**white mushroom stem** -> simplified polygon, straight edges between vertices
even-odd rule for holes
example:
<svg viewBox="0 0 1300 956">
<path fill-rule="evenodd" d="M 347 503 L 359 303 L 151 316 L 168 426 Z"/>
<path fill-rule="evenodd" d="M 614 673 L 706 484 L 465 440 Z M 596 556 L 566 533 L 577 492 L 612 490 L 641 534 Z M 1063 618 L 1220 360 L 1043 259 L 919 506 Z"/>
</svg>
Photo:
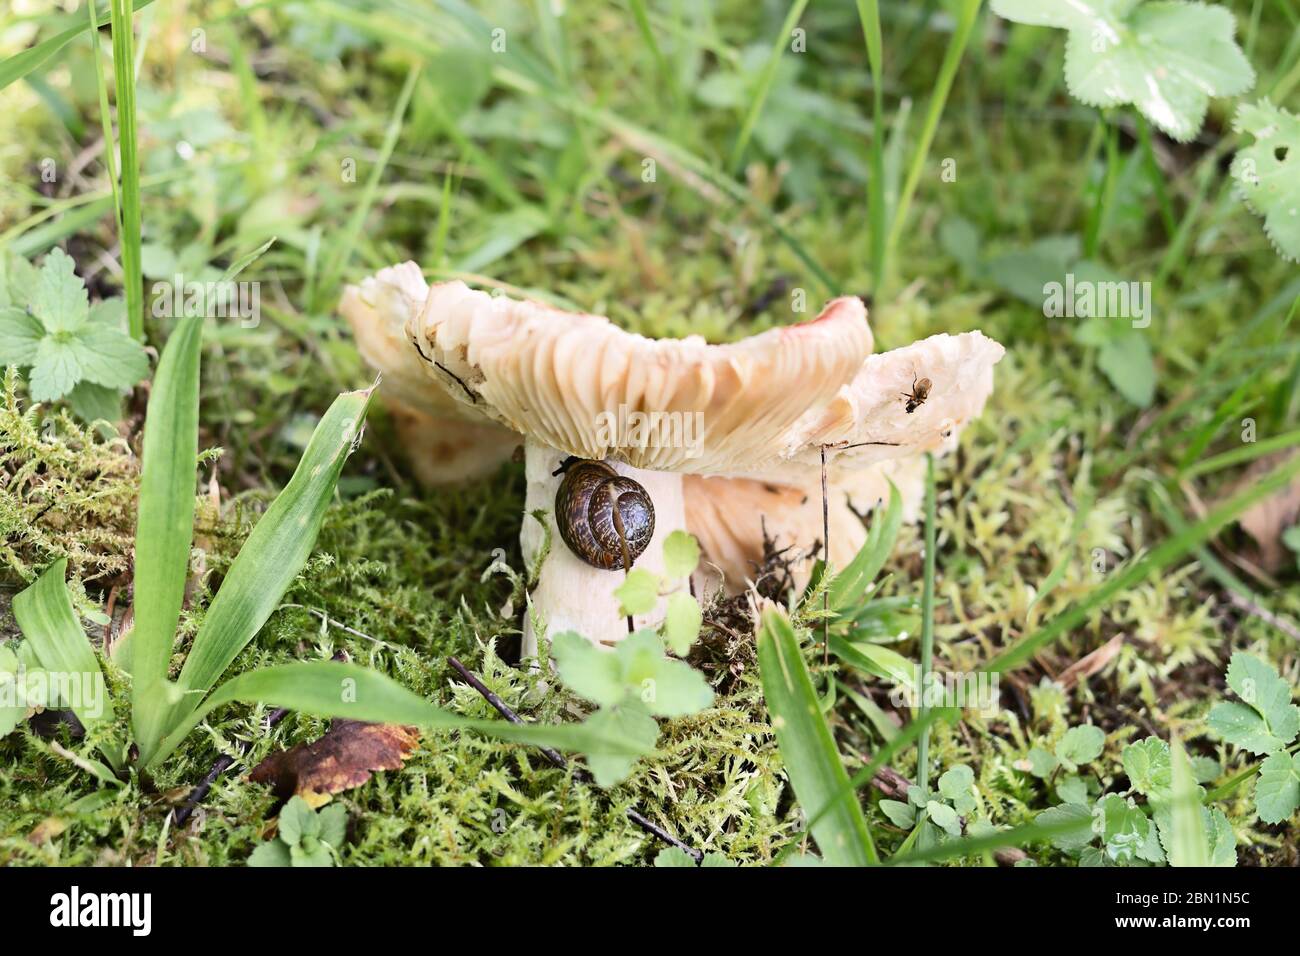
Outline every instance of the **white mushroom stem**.
<svg viewBox="0 0 1300 956">
<path fill-rule="evenodd" d="M 621 613 L 613 592 L 622 582 L 625 572 L 602 570 L 591 566 L 572 553 L 560 537 L 555 522 L 555 496 L 563 476 L 553 474 L 567 455 L 529 439 L 525 445 L 527 492 L 520 543 L 526 568 L 533 568 L 549 531 L 550 543 L 536 586 L 531 590 L 523 644 L 523 657 L 536 656 L 538 644 L 533 619 L 541 620 L 550 636 L 571 629 L 596 643 L 614 643 L 628 635 L 627 620 Z M 655 508 L 655 529 L 649 545 L 632 566 L 663 574 L 663 541 L 672 531 L 686 529 L 681 474 L 673 472 L 642 470 L 611 461 L 616 470 L 643 485 Z M 633 618 L 636 629 L 661 623 L 665 602 L 662 598 L 651 613 Z M 545 510 L 546 528 L 532 515 Z"/>
</svg>

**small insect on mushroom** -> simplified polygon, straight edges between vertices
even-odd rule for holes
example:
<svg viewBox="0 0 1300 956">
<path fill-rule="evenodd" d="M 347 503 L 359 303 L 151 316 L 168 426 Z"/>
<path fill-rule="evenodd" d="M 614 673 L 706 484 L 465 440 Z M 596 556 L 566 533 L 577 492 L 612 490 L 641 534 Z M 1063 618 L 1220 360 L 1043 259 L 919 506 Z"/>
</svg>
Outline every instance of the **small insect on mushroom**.
<svg viewBox="0 0 1300 956">
<path fill-rule="evenodd" d="M 914 377 L 911 391 L 900 393 L 906 400 L 905 409 L 909 415 L 926 402 L 933 384 L 929 378 L 922 378 L 918 380 Z"/>
</svg>

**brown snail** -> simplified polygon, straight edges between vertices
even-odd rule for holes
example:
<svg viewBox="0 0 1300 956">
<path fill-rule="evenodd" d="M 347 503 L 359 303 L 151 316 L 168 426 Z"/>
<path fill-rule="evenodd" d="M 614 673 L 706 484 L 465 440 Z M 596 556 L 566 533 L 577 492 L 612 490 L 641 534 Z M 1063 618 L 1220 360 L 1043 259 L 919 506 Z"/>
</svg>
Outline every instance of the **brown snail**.
<svg viewBox="0 0 1300 956">
<path fill-rule="evenodd" d="M 587 564 L 600 569 L 609 570 L 628 568 L 647 547 L 654 532 L 655 516 L 653 504 L 644 487 L 633 479 L 621 475 L 605 462 L 568 458 L 560 467 L 564 475 L 556 495 L 555 516 L 560 536 L 572 552 Z"/>
</svg>

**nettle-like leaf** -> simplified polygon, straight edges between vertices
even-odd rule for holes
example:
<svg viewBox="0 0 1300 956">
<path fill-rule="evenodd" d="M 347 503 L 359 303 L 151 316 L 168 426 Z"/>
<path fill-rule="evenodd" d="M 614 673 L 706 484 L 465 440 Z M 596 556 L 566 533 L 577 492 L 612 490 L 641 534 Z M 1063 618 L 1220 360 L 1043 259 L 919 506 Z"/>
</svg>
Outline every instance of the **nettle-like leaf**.
<svg viewBox="0 0 1300 956">
<path fill-rule="evenodd" d="M 573 692 L 599 706 L 586 722 L 586 726 L 641 743 L 640 756 L 653 750 L 659 731 L 654 717 L 681 717 L 701 711 L 713 701 L 713 692 L 702 675 L 684 662 L 667 657 L 662 638 L 652 630 L 641 630 L 619 642 L 614 649 L 599 648 L 575 632 L 564 632 L 553 637 L 551 650 L 561 681 Z M 640 754 L 584 751 L 597 785 L 610 786 L 627 777 Z"/>
<path fill-rule="evenodd" d="M 992 9 L 1005 19 L 1068 30 L 1065 72 L 1070 93 L 1085 104 L 1105 108 L 1132 103 L 1155 125 L 1176 140 L 1186 142 L 1201 130 L 1210 97 L 1236 96 L 1254 85 L 1254 71 L 1234 39 L 1235 18 L 1229 9 L 1195 3 L 1128 0 L 993 0 Z"/>
<path fill-rule="evenodd" d="M 1239 151 L 1233 160 L 1231 171 L 1239 194 L 1253 212 L 1264 217 L 1264 229 L 1279 254 L 1290 261 L 1300 261 L 1300 118 L 1264 100 L 1258 103 L 1241 105 L 1234 118 L 1234 127 L 1238 133 L 1249 133 L 1256 141 Z"/>
<path fill-rule="evenodd" d="M 1227 701 L 1218 703 L 1211 709 L 1208 719 L 1209 727 L 1224 740 L 1252 753 L 1260 755 L 1270 754 L 1282 749 L 1300 734 L 1300 708 L 1291 703 L 1291 687 L 1270 664 L 1250 654 L 1239 652 L 1232 655 L 1227 675 L 1228 685 L 1245 702 Z"/>
<path fill-rule="evenodd" d="M 1256 810 L 1262 822 L 1276 824 L 1288 819 L 1300 806 L 1300 754 L 1293 755 L 1283 752 L 1271 754 L 1263 763 L 1256 784 L 1255 796 Z"/>
<path fill-rule="evenodd" d="M 1150 737 L 1127 745 L 1122 752 L 1122 761 L 1132 789 L 1144 795 L 1168 793 L 1172 785 L 1172 770 L 1169 744 L 1157 737 Z"/>
<path fill-rule="evenodd" d="M 107 300 L 91 306 L 84 283 L 76 276 L 73 260 L 57 248 L 48 253 L 39 271 L 16 270 L 20 281 L 9 283 L 5 297 L 9 301 L 0 308 L 0 364 L 30 367 L 29 384 L 33 401 L 44 402 L 69 397 L 77 414 L 87 418 L 116 418 L 116 392 L 138 383 L 148 372 L 148 359 L 142 346 L 123 331 L 125 313 L 120 300 Z M 9 260 L 8 273 L 17 260 Z M 17 295 L 25 292 L 25 304 Z"/>
</svg>

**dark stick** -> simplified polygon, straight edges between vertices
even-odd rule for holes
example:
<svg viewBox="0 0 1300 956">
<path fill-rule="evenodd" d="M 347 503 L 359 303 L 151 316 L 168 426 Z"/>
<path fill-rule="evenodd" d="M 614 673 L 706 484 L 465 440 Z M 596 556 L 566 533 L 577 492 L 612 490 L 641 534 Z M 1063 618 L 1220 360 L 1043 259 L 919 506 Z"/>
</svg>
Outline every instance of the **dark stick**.
<svg viewBox="0 0 1300 956">
<path fill-rule="evenodd" d="M 825 585 L 825 578 L 830 569 L 829 533 L 826 457 L 826 448 L 823 444 L 820 449 L 821 465 L 821 484 L 823 527 L 823 549 L 824 555 L 823 576 L 823 638 L 824 652 L 823 665 L 829 665 L 829 592 Z"/>
<path fill-rule="evenodd" d="M 222 755 L 213 765 L 202 781 L 190 792 L 181 808 L 177 812 L 174 818 L 175 825 L 179 826 L 185 823 L 193 812 L 206 796 L 218 778 L 235 763 L 235 759 L 228 755 Z M 290 712 L 287 708 L 281 708 L 272 712 L 267 719 L 267 729 L 273 728 L 277 724 Z M 250 747 L 250 744 L 241 744 L 241 750 L 246 754 Z"/>
<path fill-rule="evenodd" d="M 525 723 L 501 698 L 492 691 L 456 657 L 450 655 L 447 659 L 452 668 L 509 722 L 521 725 Z M 633 808 L 628 808 L 627 817 L 640 828 L 661 840 L 684 851 L 699 864 L 703 858 L 703 852 L 689 846 L 657 825 Z M 567 768 L 567 761 L 559 752 L 547 747 L 539 747 L 541 751 L 550 763 L 561 769 Z M 591 776 L 581 769 L 574 771 L 574 777 L 584 782 L 590 782 Z"/>
</svg>

